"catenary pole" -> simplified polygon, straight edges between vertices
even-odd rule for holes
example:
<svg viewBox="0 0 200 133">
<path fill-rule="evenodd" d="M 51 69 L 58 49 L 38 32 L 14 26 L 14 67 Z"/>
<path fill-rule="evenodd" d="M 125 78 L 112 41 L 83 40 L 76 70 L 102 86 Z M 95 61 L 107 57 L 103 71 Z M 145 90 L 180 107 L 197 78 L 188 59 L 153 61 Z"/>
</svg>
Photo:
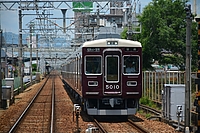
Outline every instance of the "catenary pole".
<svg viewBox="0 0 200 133">
<path fill-rule="evenodd" d="M 30 24 L 30 65 L 29 69 L 30 77 L 30 83 L 32 86 L 32 53 L 33 39 L 32 40 L 33 28 L 34 24 L 32 21 Z"/>
<path fill-rule="evenodd" d="M 191 91 L 190 93 L 191 87 L 191 24 L 192 20 L 191 9 L 191 5 L 186 5 L 185 9 L 186 13 L 186 25 L 187 23 L 186 30 L 186 77 L 185 94 L 185 127 L 188 129 L 190 126 L 190 95 Z"/>
<path fill-rule="evenodd" d="M 0 107 L 2 107 L 2 72 L 1 71 L 2 67 L 2 63 L 0 63 Z M 0 62 L 1 60 L 1 52 L 2 44 L 3 40 L 2 42 L 3 37 L 2 36 L 3 32 L 0 28 Z"/>
<path fill-rule="evenodd" d="M 18 68 L 19 72 L 18 70 L 18 76 L 20 77 L 20 81 L 21 91 L 23 92 L 24 91 L 23 82 L 23 71 L 22 62 L 23 64 L 22 59 L 22 12 L 20 8 L 19 11 L 19 59 L 18 57 L 19 61 L 19 70 Z"/>
<path fill-rule="evenodd" d="M 195 18 L 197 23 L 198 23 L 198 64 L 197 79 L 195 81 L 196 84 L 198 84 L 198 91 L 196 96 L 197 98 L 195 103 L 196 107 L 196 111 L 198 114 L 197 130 L 196 133 L 199 133 L 200 132 L 200 16 Z"/>
</svg>

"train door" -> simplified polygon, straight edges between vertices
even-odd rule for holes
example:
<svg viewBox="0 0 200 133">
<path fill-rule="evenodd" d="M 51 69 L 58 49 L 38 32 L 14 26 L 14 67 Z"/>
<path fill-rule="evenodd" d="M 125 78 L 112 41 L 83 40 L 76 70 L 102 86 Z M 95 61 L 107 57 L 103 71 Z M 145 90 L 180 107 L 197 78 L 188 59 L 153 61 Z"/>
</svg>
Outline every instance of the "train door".
<svg viewBox="0 0 200 133">
<path fill-rule="evenodd" d="M 120 95 L 122 94 L 121 79 L 122 75 L 121 74 L 121 59 L 122 53 L 120 49 L 114 49 L 116 50 L 111 49 L 107 49 L 103 51 L 104 67 L 104 71 L 103 75 L 104 77 L 103 84 L 104 82 L 103 89 L 103 94 L 106 95 Z"/>
</svg>

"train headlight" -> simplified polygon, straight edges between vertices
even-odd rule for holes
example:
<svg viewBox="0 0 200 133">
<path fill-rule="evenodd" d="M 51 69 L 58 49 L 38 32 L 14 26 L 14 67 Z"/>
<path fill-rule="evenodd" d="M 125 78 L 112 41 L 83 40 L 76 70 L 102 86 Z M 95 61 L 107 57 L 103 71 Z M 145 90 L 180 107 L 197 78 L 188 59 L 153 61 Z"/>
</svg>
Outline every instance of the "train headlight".
<svg viewBox="0 0 200 133">
<path fill-rule="evenodd" d="M 88 81 L 88 86 L 98 86 L 98 81 Z"/>
<path fill-rule="evenodd" d="M 132 51 L 138 51 L 138 48 L 136 47 L 127 47 L 129 48 L 125 48 L 125 51 L 129 52 Z"/>
<path fill-rule="evenodd" d="M 137 81 L 127 81 L 127 86 L 137 86 Z"/>
</svg>

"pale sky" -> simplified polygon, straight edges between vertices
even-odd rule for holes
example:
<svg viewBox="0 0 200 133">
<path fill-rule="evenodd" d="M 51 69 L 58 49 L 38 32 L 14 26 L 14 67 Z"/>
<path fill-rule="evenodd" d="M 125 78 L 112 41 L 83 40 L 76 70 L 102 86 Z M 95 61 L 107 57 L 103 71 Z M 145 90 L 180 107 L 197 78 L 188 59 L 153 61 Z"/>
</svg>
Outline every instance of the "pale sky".
<svg viewBox="0 0 200 133">
<path fill-rule="evenodd" d="M 18 11 L 10 11 L 0 10 L 0 28 L 3 29 L 4 33 L 5 31 L 8 32 L 12 32 L 16 34 L 18 34 L 19 30 L 18 31 L 19 24 Z M 25 29 L 24 28 L 28 29 L 28 26 L 25 24 L 27 24 L 36 17 L 34 16 L 26 16 L 28 15 L 24 16 L 22 20 L 23 22 L 23 27 L 21 28 Z M 151 0 L 140 0 L 141 6 L 141 8 L 145 7 L 150 1 L 151 3 Z M 52 17 L 60 17 L 61 19 L 62 15 L 61 11 L 60 11 L 56 10 L 58 11 L 53 11 L 50 13 L 57 14 L 56 16 L 53 15 Z M 72 16 L 69 10 L 68 12 L 67 10 L 66 15 L 67 16 Z M 35 11 L 31 12 L 31 11 L 27 12 L 26 13 L 35 13 Z M 66 24 L 67 27 L 70 24 Z M 25 10 L 24 12 L 22 13 L 25 13 Z M 61 22 L 63 21 L 61 20 L 60 20 Z M 63 24 L 59 25 L 62 26 L 62 25 Z M 131 0 L 133 1 L 135 0 Z M 58 19 L 57 21 L 59 21 Z"/>
</svg>

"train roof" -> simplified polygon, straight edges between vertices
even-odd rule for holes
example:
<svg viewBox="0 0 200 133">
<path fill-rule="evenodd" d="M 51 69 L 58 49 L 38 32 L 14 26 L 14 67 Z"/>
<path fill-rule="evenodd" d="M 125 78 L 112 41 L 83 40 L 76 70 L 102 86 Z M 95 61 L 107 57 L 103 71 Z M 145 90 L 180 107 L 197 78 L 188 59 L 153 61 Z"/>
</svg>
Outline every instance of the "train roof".
<svg viewBox="0 0 200 133">
<path fill-rule="evenodd" d="M 115 38 L 109 38 L 105 39 L 102 39 L 90 41 L 85 42 L 82 47 L 108 47 L 107 43 L 104 42 L 113 42 L 117 41 L 118 42 L 116 46 L 116 44 L 112 45 L 110 45 L 108 46 L 115 47 L 142 47 L 141 43 L 137 41 L 128 40 Z"/>
</svg>

